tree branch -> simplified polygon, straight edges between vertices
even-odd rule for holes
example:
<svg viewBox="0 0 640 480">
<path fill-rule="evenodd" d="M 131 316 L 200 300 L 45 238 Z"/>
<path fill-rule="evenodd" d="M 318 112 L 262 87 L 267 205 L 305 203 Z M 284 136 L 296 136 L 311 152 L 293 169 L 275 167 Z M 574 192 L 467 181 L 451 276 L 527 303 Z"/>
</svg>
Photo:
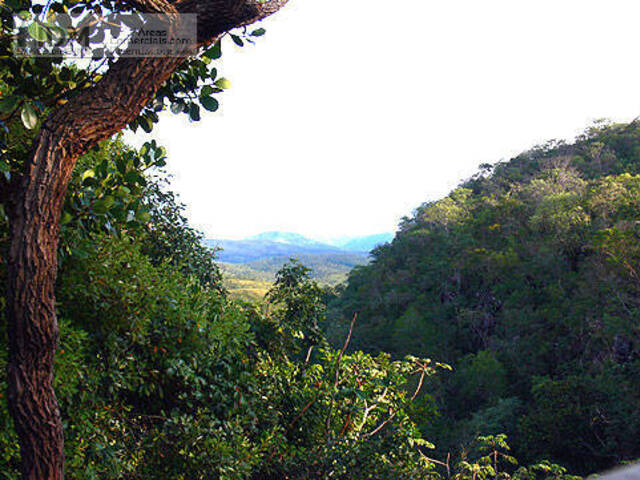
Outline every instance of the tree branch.
<svg viewBox="0 0 640 480">
<path fill-rule="evenodd" d="M 418 383 L 414 392 L 409 401 L 410 402 L 414 401 L 421 389 L 423 385 L 424 380 L 427 370 L 428 366 L 425 364 L 419 362 L 415 362 L 421 367 L 421 375 Z M 385 420 L 377 427 L 373 430 L 365 435 L 367 438 L 372 436 L 379 432 L 382 428 L 388 424 L 394 419 L 396 415 L 398 410 L 394 410 L 390 412 L 389 417 Z"/>
<path fill-rule="evenodd" d="M 122 56 L 96 84 L 73 95 L 68 102 L 55 108 L 44 122 L 33 144 L 30 158 L 24 164 L 23 175 L 15 180 L 15 193 L 10 200 L 10 245 L 7 264 L 7 293 L 6 300 L 9 361 L 7 369 L 8 403 L 21 449 L 21 471 L 24 478 L 64 479 L 64 440 L 62 422 L 53 386 L 53 366 L 59 332 L 56 318 L 55 286 L 60 218 L 67 188 L 78 157 L 96 144 L 121 130 L 136 117 L 157 91 L 183 63 L 184 58 L 133 58 Z M 209 0 L 193 3 L 193 8 L 206 8 L 205 14 L 198 15 L 199 47 L 214 42 L 230 29 L 257 21 L 274 12 L 269 8 L 284 5 L 285 1 L 267 2 L 263 7 L 255 4 L 256 0 Z M 155 0 L 140 0 L 165 9 L 170 7 Z"/>
<path fill-rule="evenodd" d="M 102 140 L 120 131 L 135 118 L 155 93 L 183 63 L 184 58 L 120 58 L 93 87 L 84 90 L 54 111 L 44 125 L 43 130 L 64 130 L 59 148 L 66 155 L 75 157 Z M 288 0 L 274 0 L 263 2 L 259 0 L 187 0 L 172 3 L 167 0 L 134 0 L 148 10 L 167 13 L 197 13 L 198 46 L 204 46 L 215 42 L 229 30 L 261 20 L 275 12 L 286 4 Z"/>
<path fill-rule="evenodd" d="M 342 357 L 346 351 L 350 342 L 355 322 L 359 314 L 355 313 L 350 324 L 350 327 L 342 349 L 339 354 L 336 362 L 335 373 L 335 379 L 332 391 L 331 399 L 328 412 L 326 419 L 326 432 L 328 437 L 330 433 L 331 417 L 333 406 L 335 399 L 335 391 L 339 383 L 339 375 L 340 365 Z"/>
</svg>

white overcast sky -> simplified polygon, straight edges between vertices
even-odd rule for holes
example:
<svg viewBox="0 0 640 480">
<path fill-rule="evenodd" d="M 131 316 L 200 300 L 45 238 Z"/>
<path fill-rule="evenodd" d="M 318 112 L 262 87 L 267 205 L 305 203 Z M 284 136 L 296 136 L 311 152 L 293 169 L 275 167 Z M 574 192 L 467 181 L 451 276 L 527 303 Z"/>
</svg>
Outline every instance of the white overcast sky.
<svg viewBox="0 0 640 480">
<path fill-rule="evenodd" d="M 189 220 L 209 237 L 237 238 L 269 230 L 293 231 L 317 238 L 394 231 L 400 218 L 425 201 L 441 197 L 472 173 L 480 163 L 498 161 L 552 138 L 572 138 L 595 119 L 604 117 L 625 122 L 640 114 L 640 3 L 636 0 L 438 0 L 293 0 L 282 12 L 262 24 L 268 31 L 255 45 L 240 49 L 226 42 L 220 72 L 233 81 L 233 88 L 220 97 L 222 108 L 217 114 L 205 113 L 200 123 L 189 123 L 184 116 L 165 115 L 152 134 L 169 149 L 169 170 L 174 176 L 173 187 L 187 205 Z"/>
</svg>

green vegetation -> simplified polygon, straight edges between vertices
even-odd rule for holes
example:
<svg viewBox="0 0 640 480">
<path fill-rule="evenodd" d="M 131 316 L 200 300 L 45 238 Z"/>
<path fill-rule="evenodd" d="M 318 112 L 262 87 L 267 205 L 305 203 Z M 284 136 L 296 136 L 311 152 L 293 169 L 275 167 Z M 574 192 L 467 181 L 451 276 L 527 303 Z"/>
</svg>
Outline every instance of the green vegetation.
<svg viewBox="0 0 640 480">
<path fill-rule="evenodd" d="M 0 7 L 0 279 L 7 287 L 0 297 L 0 473 L 5 479 L 213 480 L 413 480 L 573 480 L 567 469 L 586 474 L 639 456 L 640 412 L 638 264 L 640 259 L 640 129 L 635 125 L 592 128 L 575 145 L 551 144 L 482 171 L 444 199 L 424 205 L 404 221 L 393 243 L 375 249 L 372 263 L 355 268 L 344 288 L 328 288 L 364 259 L 355 252 L 387 236 L 371 236 L 336 247 L 307 243 L 300 262 L 234 252 L 251 266 L 223 267 L 235 277 L 239 297 L 265 296 L 259 303 L 234 300 L 223 284 L 223 274 L 200 234 L 187 225 L 183 208 L 162 178 L 166 151 L 152 141 L 136 151 L 116 137 L 125 127 L 150 133 L 166 109 L 198 122 L 202 112 L 218 110 L 220 94 L 231 85 L 216 69 L 225 35 L 239 47 L 266 33 L 248 26 L 280 10 L 287 0 L 249 0 L 112 2 L 3 0 Z M 80 62 L 65 58 L 57 48 L 45 56 L 14 55 L 13 40 L 23 34 L 40 43 L 53 39 L 100 46 L 107 28 L 111 38 L 140 25 L 136 12 L 167 12 L 174 23 L 181 13 L 197 11 L 197 46 L 184 57 L 105 56 L 101 47 Z M 280 245 L 295 238 L 272 231 L 261 239 Z"/>
<path fill-rule="evenodd" d="M 396 360 L 386 353 L 347 352 L 360 323 L 353 318 L 339 348 L 331 348 L 325 338 L 327 290 L 310 277 L 310 270 L 295 260 L 280 268 L 262 306 L 228 300 L 211 251 L 203 247 L 201 236 L 187 225 L 180 206 L 152 167 L 164 164 L 163 150 L 149 143 L 138 153 L 115 140 L 81 159 L 67 198 L 61 246 L 61 266 L 56 288 L 62 340 L 56 358 L 55 385 L 65 427 L 66 477 L 72 479 L 312 479 L 474 479 L 479 478 L 572 480 L 563 468 L 544 462 L 521 468 L 511 456 L 504 436 L 478 437 L 469 451 L 455 462 L 431 452 L 435 438 L 425 437 L 417 426 L 438 422 L 436 379 L 450 367 L 412 354 Z M 7 479 L 19 479 L 19 449 L 5 396 L 0 398 L 0 470 Z M 7 342 L 5 337 L 0 345 L 0 388 L 6 389 Z M 7 222 L 0 222 L 1 248 L 7 247 Z M 470 373 L 484 368 L 469 362 Z M 6 275 L 3 254 L 0 273 Z"/>
<path fill-rule="evenodd" d="M 221 266 L 221 270 L 223 273 L 223 284 L 232 298 L 239 300 L 243 300 L 251 302 L 261 302 L 273 283 L 270 281 L 253 280 L 249 279 L 239 278 L 233 274 L 229 274 L 226 270 L 225 266 Z"/>
<path fill-rule="evenodd" d="M 153 144 L 138 155 L 119 155 L 115 162 L 101 161 L 90 164 L 96 168 L 82 169 L 80 182 L 72 178 L 79 159 L 126 128 L 150 133 L 166 109 L 198 122 L 203 111 L 217 111 L 220 95 L 231 83 L 219 75 L 215 61 L 222 56 L 222 40 L 226 36 L 240 47 L 265 34 L 265 29 L 247 27 L 279 11 L 288 0 L 225 0 L 212 2 L 121 1 L 101 0 L 94 2 L 63 0 L 43 2 L 27 0 L 0 1 L 0 192 L 1 218 L 11 225 L 5 229 L 7 247 L 3 253 L 4 319 L 6 326 L 6 381 L 8 406 L 21 450 L 20 473 L 23 479 L 63 480 L 65 476 L 65 431 L 54 383 L 59 332 L 58 309 L 62 319 L 66 314 L 64 302 L 55 301 L 59 267 L 64 268 L 64 253 L 71 257 L 84 250 L 88 263 L 96 248 L 82 239 L 97 240 L 97 232 L 134 239 L 125 250 L 138 251 L 148 259 L 127 258 L 120 250 L 107 251 L 104 255 L 121 255 L 123 264 L 109 267 L 127 271 L 129 263 L 139 265 L 150 284 L 142 283 L 139 290 L 158 288 L 164 276 L 146 270 L 145 261 L 155 269 L 172 267 L 184 275 L 195 275 L 203 288 L 212 289 L 205 278 L 217 275 L 203 248 L 190 245 L 192 232 L 185 228 L 185 241 L 172 244 L 176 224 L 152 233 L 156 240 L 138 245 L 135 223 L 146 224 L 152 219 L 145 207 L 154 206 L 152 195 L 144 199 L 136 191 L 148 181 L 139 171 L 140 162 L 152 154 L 150 166 L 156 166 L 163 155 Z M 100 295 L 126 289 L 127 279 L 122 278 L 104 291 L 85 288 L 97 297 L 85 300 L 98 311 L 109 305 Z M 59 252 L 60 230 L 74 220 L 74 209 L 84 215 L 76 218 L 77 238 L 65 238 L 70 251 Z M 127 322 L 127 314 L 145 312 L 145 303 L 134 295 L 135 309 L 130 313 L 124 300 L 120 306 L 120 322 Z M 82 187 L 77 205 L 65 205 L 72 180 Z M 189 40 L 182 36 L 186 12 L 200 12 L 190 17 Z M 149 305 L 148 312 L 170 312 L 170 308 Z M 188 246 L 194 260 L 184 260 L 184 246 Z M 135 328 L 133 338 L 124 342 L 134 346 L 139 339 Z M 141 332 L 154 321 L 141 321 Z M 189 278 L 184 278 L 180 286 L 190 288 Z M 143 14 L 162 14 L 155 21 Z M 193 272 L 189 271 L 200 259 L 204 262 Z M 143 44 L 156 51 L 141 52 Z M 161 251 L 168 244 L 177 251 Z M 94 358 L 104 358 L 93 349 Z"/>
<path fill-rule="evenodd" d="M 127 189 L 125 200 L 139 204 L 145 215 L 118 215 L 122 198 L 114 199 L 109 209 L 95 207 L 104 203 L 103 191 L 120 191 L 126 178 L 117 167 L 127 160 L 133 164 L 154 148 L 145 145 L 142 155 L 112 141 L 80 162 L 68 200 L 57 294 L 61 329 L 61 343 L 56 361 L 55 384 L 65 423 L 67 478 L 267 479 L 272 478 L 357 478 L 347 473 L 350 465 L 360 464 L 361 478 L 369 478 L 376 470 L 393 472 L 394 478 L 410 478 L 430 468 L 407 442 L 420 438 L 407 410 L 412 402 L 406 386 L 416 374 L 431 375 L 437 369 L 425 360 L 413 359 L 392 362 L 387 355 L 347 355 L 327 347 L 318 325 L 324 320 L 323 290 L 309 278 L 307 269 L 294 262 L 280 271 L 268 296 L 268 309 L 235 304 L 227 300 L 211 252 L 202 247 L 202 238 L 185 224 L 181 207 L 150 172 L 136 178 L 137 188 Z M 18 478 L 18 445 L 7 408 L 5 394 L 0 399 L 0 469 L 6 478 Z M 6 389 L 4 374 L 7 360 L 6 337 L 1 341 L 0 356 L 2 391 Z M 5 249 L 7 224 L 2 222 L 1 238 Z M 394 424 L 389 426 L 390 409 L 394 412 Z M 74 210 L 79 201 L 87 208 Z"/>
<path fill-rule="evenodd" d="M 640 335 L 640 292 L 637 273 L 640 262 L 640 126 L 634 125 L 602 125 L 588 129 L 573 145 L 555 141 L 494 166 L 483 165 L 480 172 L 442 200 L 426 203 L 404 220 L 392 244 L 375 249 L 370 265 L 354 268 L 343 296 L 332 302 L 328 332 L 332 343 L 339 344 L 353 311 L 359 312 L 359 328 L 350 346 L 373 354 L 384 351 L 399 359 L 409 353 L 450 363 L 454 371 L 428 383 L 439 417 L 418 422 L 425 437 L 435 439 L 440 458 L 448 452 L 464 456 L 478 435 L 508 434 L 516 456 L 530 463 L 546 458 L 567 465 L 573 472 L 589 473 L 640 457 Z"/>
<path fill-rule="evenodd" d="M 9 286 L 0 298 L 0 473 L 9 480 L 39 476 L 76 479 L 264 480 L 283 479 L 571 480 L 567 470 L 587 474 L 640 456 L 639 266 L 640 262 L 640 127 L 607 125 L 591 129 L 574 144 L 552 143 L 482 171 L 442 200 L 425 204 L 404 220 L 393 243 L 374 249 L 372 264 L 356 267 L 344 287 L 328 289 L 364 260 L 362 255 L 311 243 L 296 262 L 284 258 L 242 257 L 251 264 L 219 267 L 200 234 L 188 226 L 181 206 L 162 177 L 166 151 L 152 141 L 136 151 L 112 136 L 125 126 L 150 132 L 165 108 L 198 121 L 201 109 L 216 110 L 227 81 L 219 77 L 213 62 L 221 56 L 220 36 L 234 25 L 244 26 L 277 10 L 285 1 L 251 2 L 250 10 L 233 1 L 215 2 L 225 15 L 200 15 L 202 51 L 184 62 L 162 59 L 74 65 L 58 57 L 18 57 L 8 54 L 16 15 L 31 23 L 32 37 L 57 31 L 47 18 L 34 23 L 45 7 L 28 1 L 8 0 L 0 5 L 0 155 L 0 279 Z M 66 0 L 48 5 L 53 12 L 115 10 L 124 6 L 101 1 L 94 5 Z M 260 29 L 230 35 L 237 45 L 265 33 Z M 385 236 L 344 244 L 354 251 Z"/>
</svg>

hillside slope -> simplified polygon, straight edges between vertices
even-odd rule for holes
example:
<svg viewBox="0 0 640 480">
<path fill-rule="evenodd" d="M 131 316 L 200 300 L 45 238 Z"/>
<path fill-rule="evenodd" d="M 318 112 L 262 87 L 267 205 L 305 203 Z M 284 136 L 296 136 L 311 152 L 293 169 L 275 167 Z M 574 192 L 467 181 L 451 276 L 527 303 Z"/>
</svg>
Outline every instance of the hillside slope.
<svg viewBox="0 0 640 480">
<path fill-rule="evenodd" d="M 441 440 L 442 452 L 469 444 L 476 434 L 508 433 L 519 457 L 533 461 L 546 456 L 584 474 L 640 457 L 640 275 L 640 129 L 637 125 L 591 128 L 573 144 L 551 143 L 494 166 L 483 165 L 480 172 L 440 201 L 424 203 L 404 222 L 392 243 L 374 250 L 371 264 L 353 270 L 344 295 L 331 306 L 333 320 L 327 328 L 337 344 L 354 312 L 359 312 L 358 325 L 351 348 L 430 357 L 453 364 L 454 372 L 440 385 L 437 400 L 442 416 L 435 422 L 425 422 L 423 429 Z"/>
</svg>

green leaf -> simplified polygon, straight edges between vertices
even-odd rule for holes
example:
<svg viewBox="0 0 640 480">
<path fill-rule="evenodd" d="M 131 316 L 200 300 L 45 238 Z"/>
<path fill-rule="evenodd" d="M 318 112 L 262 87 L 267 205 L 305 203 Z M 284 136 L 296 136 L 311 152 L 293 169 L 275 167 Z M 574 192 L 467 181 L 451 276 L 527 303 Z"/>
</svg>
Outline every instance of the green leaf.
<svg viewBox="0 0 640 480">
<path fill-rule="evenodd" d="M 30 24 L 28 28 L 28 32 L 32 38 L 40 42 L 46 42 L 48 37 L 47 33 L 47 29 L 38 22 L 33 22 L 35 23 Z"/>
<path fill-rule="evenodd" d="M 141 223 L 147 223 L 150 221 L 151 217 L 150 213 L 145 211 L 138 211 L 135 216 L 137 220 Z"/>
<path fill-rule="evenodd" d="M 191 105 L 189 113 L 190 119 L 194 121 L 199 121 L 200 119 L 200 109 L 198 105 L 194 103 L 194 104 Z"/>
<path fill-rule="evenodd" d="M 258 37 L 263 36 L 266 32 L 267 31 L 263 28 L 258 28 L 251 33 L 251 36 Z"/>
<path fill-rule="evenodd" d="M 12 112 L 16 107 L 20 99 L 21 98 L 15 95 L 12 95 L 5 98 L 0 99 L 0 113 L 4 113 L 7 114 Z"/>
<path fill-rule="evenodd" d="M 60 222 L 61 225 L 65 225 L 69 223 L 72 219 L 72 215 L 68 212 L 64 212 L 61 217 Z"/>
<path fill-rule="evenodd" d="M 102 199 L 103 203 L 107 209 L 111 208 L 114 204 L 115 203 L 115 199 L 114 197 L 110 195 L 107 195 Z"/>
<path fill-rule="evenodd" d="M 5 180 L 9 180 L 11 179 L 11 175 L 10 168 L 9 164 L 1 160 L 0 161 L 0 173 L 7 179 Z"/>
<path fill-rule="evenodd" d="M 221 47 L 221 43 L 222 42 L 218 41 L 203 54 L 204 56 L 213 60 L 219 59 L 220 58 L 222 54 Z"/>
<path fill-rule="evenodd" d="M 243 47 L 244 45 L 242 38 L 236 35 L 231 34 L 231 37 L 234 43 L 240 47 Z"/>
<path fill-rule="evenodd" d="M 146 185 L 146 181 L 144 177 L 138 173 L 133 171 L 128 173 L 125 176 L 125 181 L 129 184 L 139 184 L 143 186 Z"/>
<path fill-rule="evenodd" d="M 214 84 L 221 89 L 227 89 L 231 88 L 231 81 L 225 78 L 219 78 Z"/>
<path fill-rule="evenodd" d="M 147 117 L 140 117 L 139 122 L 139 123 L 141 127 L 146 133 L 150 133 L 152 131 L 153 127 L 153 123 L 151 119 Z"/>
<path fill-rule="evenodd" d="M 95 202 L 93 206 L 93 211 L 98 214 L 103 214 L 107 212 L 111 207 L 114 203 L 114 198 L 111 196 L 105 196 L 105 197 Z"/>
<path fill-rule="evenodd" d="M 95 176 L 95 172 L 93 169 L 89 169 L 84 172 L 83 173 L 81 177 L 82 181 L 86 180 L 88 178 L 94 178 Z"/>
<path fill-rule="evenodd" d="M 181 113 L 184 109 L 184 103 L 181 101 L 177 102 L 172 103 L 170 109 L 172 113 L 176 114 Z"/>
<path fill-rule="evenodd" d="M 22 107 L 21 116 L 22 121 L 24 125 L 27 129 L 32 129 L 36 127 L 38 120 L 37 115 L 31 103 L 27 103 Z"/>
<path fill-rule="evenodd" d="M 202 105 L 206 110 L 214 112 L 218 110 L 219 106 L 219 102 L 214 98 L 210 96 L 205 96 L 200 99 Z"/>
</svg>

